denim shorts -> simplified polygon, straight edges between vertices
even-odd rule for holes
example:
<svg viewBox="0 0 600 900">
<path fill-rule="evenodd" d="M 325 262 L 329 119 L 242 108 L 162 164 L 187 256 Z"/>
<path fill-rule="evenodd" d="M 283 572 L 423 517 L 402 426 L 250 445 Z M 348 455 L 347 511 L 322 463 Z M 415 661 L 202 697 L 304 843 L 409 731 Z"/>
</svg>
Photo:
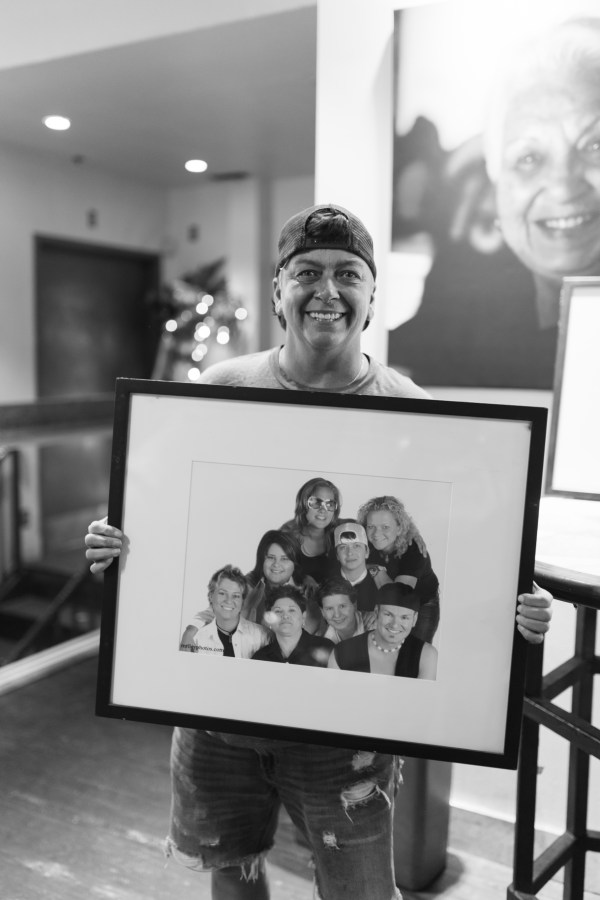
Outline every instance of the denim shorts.
<svg viewBox="0 0 600 900">
<path fill-rule="evenodd" d="M 372 752 L 304 744 L 245 738 L 177 728 L 173 736 L 171 762 L 172 792 L 171 824 L 166 851 L 178 861 L 200 872 L 238 865 L 249 880 L 267 851 L 273 846 L 279 808 L 282 803 L 313 852 L 317 896 L 323 900 L 389 900 L 402 897 L 395 885 L 393 870 L 392 821 L 394 795 L 399 779 L 399 763 L 394 757 Z"/>
</svg>

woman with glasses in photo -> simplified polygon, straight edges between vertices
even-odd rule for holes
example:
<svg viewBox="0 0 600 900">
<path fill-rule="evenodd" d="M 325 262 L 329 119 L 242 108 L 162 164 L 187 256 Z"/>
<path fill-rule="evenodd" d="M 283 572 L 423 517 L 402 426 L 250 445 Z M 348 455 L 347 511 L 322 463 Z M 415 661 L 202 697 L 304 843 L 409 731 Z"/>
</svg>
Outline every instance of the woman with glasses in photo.
<svg viewBox="0 0 600 900">
<path fill-rule="evenodd" d="M 329 575 L 330 563 L 328 555 L 330 548 L 329 538 L 338 521 L 341 507 L 341 496 L 337 487 L 330 481 L 322 477 L 315 477 L 303 484 L 296 495 L 294 518 L 283 525 L 282 530 L 291 533 L 299 544 L 303 571 L 313 579 L 317 584 L 321 584 Z"/>
<path fill-rule="evenodd" d="M 306 610 L 305 629 L 313 634 L 321 626 L 323 621 L 320 609 L 314 598 L 317 585 L 313 578 L 306 575 L 303 568 L 299 544 L 291 533 L 281 530 L 269 530 L 261 538 L 257 548 L 255 567 L 246 576 L 250 589 L 244 603 L 242 614 L 246 619 L 262 624 L 270 595 L 275 588 L 286 585 L 295 586 L 302 591 L 306 599 Z"/>
</svg>

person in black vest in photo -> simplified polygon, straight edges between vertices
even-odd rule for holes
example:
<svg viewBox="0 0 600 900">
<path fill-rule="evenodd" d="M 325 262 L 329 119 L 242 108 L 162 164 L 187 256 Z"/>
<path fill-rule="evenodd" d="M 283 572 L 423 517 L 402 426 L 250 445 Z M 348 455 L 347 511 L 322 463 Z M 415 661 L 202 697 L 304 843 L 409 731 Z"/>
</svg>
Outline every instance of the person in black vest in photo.
<svg viewBox="0 0 600 900">
<path fill-rule="evenodd" d="M 336 645 L 329 661 L 330 668 L 405 677 L 435 680 L 437 669 L 437 650 L 429 643 L 416 636 L 413 631 L 418 619 L 421 598 L 412 588 L 401 583 L 394 582 L 383 585 L 379 592 L 378 602 L 375 611 L 375 622 L 372 630 Z"/>
<path fill-rule="evenodd" d="M 274 639 L 256 652 L 251 658 L 258 660 L 301 665 L 326 667 L 333 647 L 333 641 L 311 634 L 303 627 L 306 619 L 306 600 L 301 590 L 290 585 L 284 585 L 272 590 L 266 602 L 266 609 L 263 622 L 273 633 Z"/>
</svg>

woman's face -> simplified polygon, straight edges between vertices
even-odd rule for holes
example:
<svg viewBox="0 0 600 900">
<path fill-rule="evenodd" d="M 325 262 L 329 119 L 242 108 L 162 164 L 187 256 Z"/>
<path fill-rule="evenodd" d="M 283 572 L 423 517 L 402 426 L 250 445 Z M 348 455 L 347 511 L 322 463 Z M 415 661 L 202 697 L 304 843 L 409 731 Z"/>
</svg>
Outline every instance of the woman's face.
<svg viewBox="0 0 600 900">
<path fill-rule="evenodd" d="M 351 600 L 347 595 L 341 594 L 334 594 L 323 598 L 322 605 L 322 609 L 323 615 L 327 623 L 332 626 L 338 631 L 343 632 L 354 629 L 356 619 L 355 614 L 355 607 Z"/>
<path fill-rule="evenodd" d="M 594 77 L 571 79 L 555 85 L 532 86 L 514 98 L 505 120 L 501 164 L 497 185 L 497 201 L 500 224 L 506 242 L 526 266 L 535 273 L 557 281 L 567 275 L 600 274 L 600 88 L 600 73 L 594 73 Z"/>
<path fill-rule="evenodd" d="M 336 503 L 334 493 L 331 488 L 324 486 L 318 486 L 314 490 L 306 502 L 306 518 L 308 525 L 321 529 L 324 529 L 330 525 L 336 512 Z"/>
<path fill-rule="evenodd" d="M 400 532 L 400 528 L 393 514 L 388 510 L 380 510 L 368 513 L 366 523 L 366 529 L 368 540 L 376 550 L 386 553 L 391 552 L 394 548 L 396 539 Z"/>
<path fill-rule="evenodd" d="M 265 622 L 278 637 L 295 638 L 299 638 L 301 633 L 305 618 L 305 614 L 293 599 L 284 597 L 276 601 L 271 610 L 265 614 Z"/>
<path fill-rule="evenodd" d="M 263 573 L 266 580 L 272 585 L 282 585 L 287 583 L 292 577 L 294 569 L 294 565 L 292 561 L 285 553 L 281 546 L 277 544 L 273 544 L 268 547 L 264 560 L 263 567 Z"/>
</svg>

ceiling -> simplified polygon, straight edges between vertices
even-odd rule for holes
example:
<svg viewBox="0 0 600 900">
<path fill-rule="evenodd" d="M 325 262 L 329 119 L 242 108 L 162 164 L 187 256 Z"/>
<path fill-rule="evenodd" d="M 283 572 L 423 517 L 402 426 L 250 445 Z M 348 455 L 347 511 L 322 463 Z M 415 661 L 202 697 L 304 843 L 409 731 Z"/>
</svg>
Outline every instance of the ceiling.
<svg viewBox="0 0 600 900">
<path fill-rule="evenodd" d="M 182 187 L 244 173 L 261 178 L 314 175 L 316 64 L 316 7 L 308 7 L 34 64 L 0 70 L 1 142 L 101 169 L 162 188 Z M 41 124 L 42 116 L 56 112 L 72 118 L 72 128 L 66 132 L 51 132 Z M 208 162 L 208 171 L 200 176 L 187 173 L 182 166 L 187 159 L 200 157 Z"/>
</svg>

